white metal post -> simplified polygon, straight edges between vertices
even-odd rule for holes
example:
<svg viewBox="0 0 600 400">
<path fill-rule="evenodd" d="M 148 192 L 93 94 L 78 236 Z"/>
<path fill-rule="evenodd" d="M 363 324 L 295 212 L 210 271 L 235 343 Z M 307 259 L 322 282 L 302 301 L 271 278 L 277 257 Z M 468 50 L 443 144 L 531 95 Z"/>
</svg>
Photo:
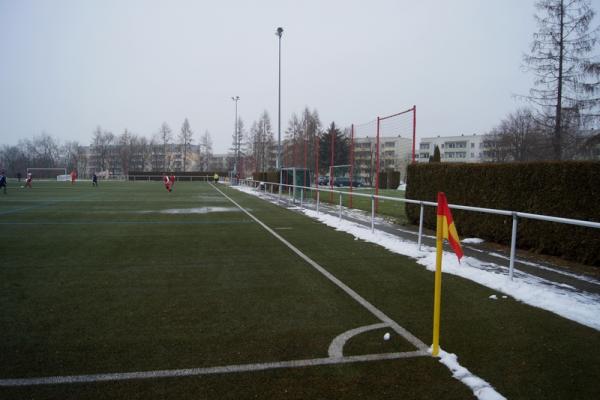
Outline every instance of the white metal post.
<svg viewBox="0 0 600 400">
<path fill-rule="evenodd" d="M 375 209 L 375 198 L 372 194 L 371 199 L 371 230 L 373 234 L 374 232 L 374 227 Z"/>
<path fill-rule="evenodd" d="M 421 251 L 422 237 L 423 224 L 424 214 L 424 206 L 423 202 L 420 202 L 420 220 L 419 225 L 418 244 L 418 250 Z"/>
<path fill-rule="evenodd" d="M 318 215 L 319 212 L 320 196 L 320 192 L 321 191 L 317 190 L 317 196 L 316 211 Z"/>
<path fill-rule="evenodd" d="M 514 265 L 516 249 L 517 224 L 517 213 L 513 211 L 512 216 L 513 218 L 512 223 L 511 246 L 510 254 L 509 271 L 509 277 L 511 281 L 513 279 L 514 271 Z"/>
<path fill-rule="evenodd" d="M 339 218 L 341 221 L 342 217 L 342 193 L 340 193 L 339 198 Z"/>
</svg>

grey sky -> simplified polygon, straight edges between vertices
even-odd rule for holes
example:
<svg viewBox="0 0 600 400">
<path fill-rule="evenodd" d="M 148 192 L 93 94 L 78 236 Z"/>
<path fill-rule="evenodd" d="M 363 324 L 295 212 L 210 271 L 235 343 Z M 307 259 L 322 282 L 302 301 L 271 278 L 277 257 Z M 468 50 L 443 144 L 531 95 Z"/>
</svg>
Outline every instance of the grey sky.
<svg viewBox="0 0 600 400">
<path fill-rule="evenodd" d="M 240 95 L 239 113 L 248 128 L 264 109 L 269 112 L 276 136 L 277 112 L 277 26 L 285 28 L 282 41 L 282 136 L 292 112 L 301 112 L 305 105 L 318 110 L 324 126 L 334 120 L 340 126 L 364 122 L 417 105 L 417 136 L 484 133 L 498 123 L 501 118 L 521 104 L 510 95 L 527 92 L 533 78 L 521 69 L 522 54 L 528 50 L 535 29 L 533 0 L 313 1 L 184 1 L 0 0 L 0 144 L 14 144 L 44 131 L 63 141 L 73 139 L 87 145 L 97 125 L 118 135 L 126 128 L 134 133 L 151 137 L 165 120 L 176 133 L 187 116 L 195 134 L 195 142 L 206 129 L 212 134 L 215 152 L 225 152 L 230 145 L 234 122 L 234 104 L 230 96 Z M 595 11 L 600 0 L 593 1 Z"/>
</svg>

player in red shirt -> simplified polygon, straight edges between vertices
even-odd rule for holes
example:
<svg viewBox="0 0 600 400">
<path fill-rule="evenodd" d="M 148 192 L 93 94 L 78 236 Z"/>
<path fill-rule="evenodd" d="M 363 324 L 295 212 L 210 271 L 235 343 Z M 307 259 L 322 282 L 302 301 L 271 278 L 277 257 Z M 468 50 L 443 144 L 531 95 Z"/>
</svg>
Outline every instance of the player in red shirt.
<svg viewBox="0 0 600 400">
<path fill-rule="evenodd" d="M 73 170 L 70 175 L 71 175 L 71 183 L 74 184 L 75 184 L 75 182 L 77 178 L 77 174 L 76 170 Z"/>
<path fill-rule="evenodd" d="M 168 176 L 168 175 L 164 175 L 166 176 L 163 176 L 163 182 L 167 191 L 170 192 L 172 191 L 173 180 L 172 182 L 171 178 L 173 178 Z"/>
<path fill-rule="evenodd" d="M 26 182 L 25 186 L 31 188 L 32 188 L 32 174 L 30 173 L 27 174 Z"/>
</svg>

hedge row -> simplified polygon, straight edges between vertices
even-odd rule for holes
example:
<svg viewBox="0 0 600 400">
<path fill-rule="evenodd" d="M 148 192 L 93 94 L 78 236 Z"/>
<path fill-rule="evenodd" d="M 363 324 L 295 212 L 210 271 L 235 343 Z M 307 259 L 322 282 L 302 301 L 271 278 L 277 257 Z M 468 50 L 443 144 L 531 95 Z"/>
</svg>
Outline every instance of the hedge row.
<svg viewBox="0 0 600 400">
<path fill-rule="evenodd" d="M 400 172 L 394 171 L 387 172 L 379 172 L 379 189 L 397 189 L 400 183 Z"/>
<path fill-rule="evenodd" d="M 600 222 L 600 162 L 537 162 L 532 163 L 480 164 L 458 164 L 436 163 L 410 165 L 407 174 L 407 198 L 435 202 L 438 191 L 446 192 L 449 203 L 463 205 L 507 210 Z M 519 219 L 517 241 L 517 247 L 573 260 L 590 265 L 600 266 L 600 230 L 564 224 L 526 219 Z M 474 236 L 502 244 L 509 244 L 511 236 L 512 218 L 481 213 L 453 210 L 453 215 L 460 237 Z M 419 206 L 406 204 L 406 214 L 410 222 L 419 224 Z M 425 207 L 424 225 L 435 230 L 435 208 Z"/>
</svg>

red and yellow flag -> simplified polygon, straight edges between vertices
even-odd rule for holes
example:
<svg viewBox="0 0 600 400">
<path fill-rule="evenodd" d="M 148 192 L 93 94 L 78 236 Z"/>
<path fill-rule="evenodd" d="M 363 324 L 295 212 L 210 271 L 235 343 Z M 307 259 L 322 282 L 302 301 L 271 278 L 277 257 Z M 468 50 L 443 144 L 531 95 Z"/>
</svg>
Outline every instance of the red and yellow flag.
<svg viewBox="0 0 600 400">
<path fill-rule="evenodd" d="M 450 245 L 456 254 L 459 260 L 463 257 L 463 253 L 460 242 L 446 198 L 445 193 L 441 192 L 438 192 L 437 221 L 438 233 L 442 236 L 437 240 L 447 239 Z"/>
<path fill-rule="evenodd" d="M 432 355 L 436 357 L 439 353 L 440 313 L 441 315 L 441 291 L 443 238 L 447 239 L 457 256 L 459 260 L 462 258 L 463 254 L 458 235 L 452 217 L 445 194 L 442 192 L 438 192 L 437 224 L 436 237 L 436 265 L 434 287 L 434 304 L 433 327 L 433 334 Z"/>
</svg>

